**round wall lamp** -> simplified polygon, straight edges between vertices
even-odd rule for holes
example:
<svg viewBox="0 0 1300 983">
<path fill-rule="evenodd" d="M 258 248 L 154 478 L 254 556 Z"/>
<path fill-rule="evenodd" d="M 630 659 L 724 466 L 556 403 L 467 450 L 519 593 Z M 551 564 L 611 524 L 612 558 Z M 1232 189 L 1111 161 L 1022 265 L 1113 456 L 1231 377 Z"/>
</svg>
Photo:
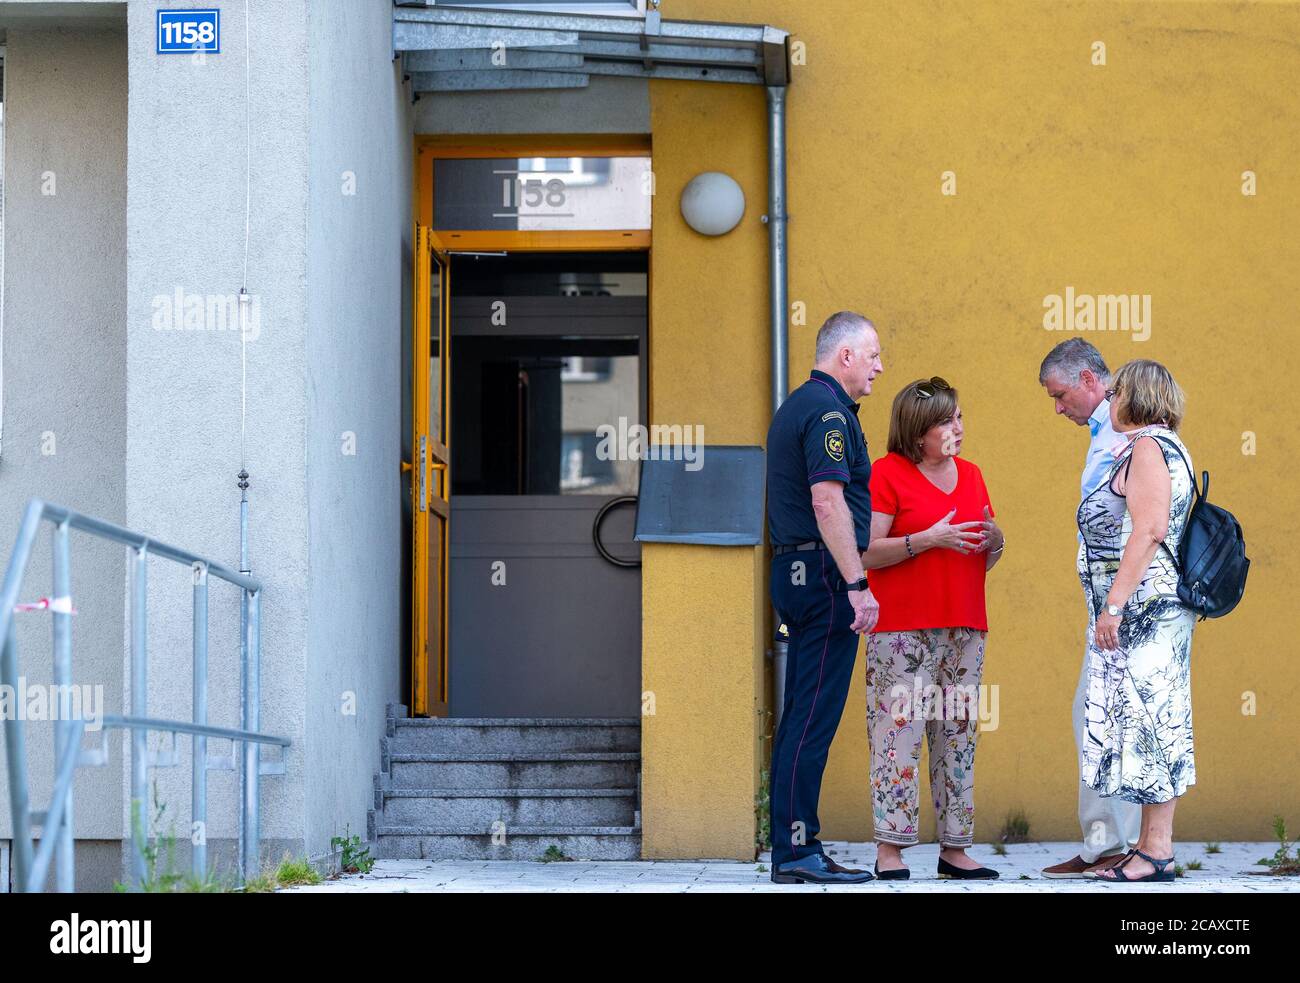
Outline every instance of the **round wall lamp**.
<svg viewBox="0 0 1300 983">
<path fill-rule="evenodd" d="M 738 225 L 745 212 L 745 195 L 739 184 L 728 175 L 720 172 L 704 172 L 692 179 L 683 190 L 680 205 L 683 218 L 692 229 L 704 235 L 719 236 L 728 233 Z"/>
</svg>

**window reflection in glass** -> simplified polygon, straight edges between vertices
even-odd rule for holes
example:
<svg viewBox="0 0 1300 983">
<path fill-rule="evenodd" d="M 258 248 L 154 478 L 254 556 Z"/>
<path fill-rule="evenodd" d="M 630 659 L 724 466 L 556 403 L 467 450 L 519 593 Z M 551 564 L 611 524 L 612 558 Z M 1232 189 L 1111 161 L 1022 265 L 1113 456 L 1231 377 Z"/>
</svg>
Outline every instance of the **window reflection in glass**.
<svg viewBox="0 0 1300 983">
<path fill-rule="evenodd" d="M 528 158 L 442 158 L 434 161 L 433 226 L 443 230 L 510 230 L 533 231 L 590 230 L 644 230 L 650 228 L 651 203 L 651 163 L 649 157 L 532 157 Z"/>
<path fill-rule="evenodd" d="M 503 336 L 469 336 L 456 340 L 453 384 L 465 407 L 453 415 L 453 493 L 477 495 L 599 495 L 636 494 L 640 466 L 630 442 L 617 436 L 631 434 L 640 422 L 640 363 L 638 338 L 527 338 Z"/>
</svg>

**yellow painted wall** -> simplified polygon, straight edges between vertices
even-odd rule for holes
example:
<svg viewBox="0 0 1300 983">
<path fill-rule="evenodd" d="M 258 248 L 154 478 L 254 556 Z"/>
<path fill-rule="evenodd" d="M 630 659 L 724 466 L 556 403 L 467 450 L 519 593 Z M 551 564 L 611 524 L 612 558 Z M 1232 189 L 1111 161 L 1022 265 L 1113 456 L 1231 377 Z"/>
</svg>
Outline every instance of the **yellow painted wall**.
<svg viewBox="0 0 1300 983">
<path fill-rule="evenodd" d="M 1293 4 L 962 2 L 668 0 L 665 17 L 774 23 L 806 46 L 789 94 L 791 300 L 806 304 L 807 322 L 791 326 L 791 384 L 806 378 L 816 326 L 834 309 L 862 309 L 880 325 L 886 371 L 861 415 L 875 457 L 884 453 L 889 401 L 906 379 L 940 373 L 959 387 L 967 426 L 966 455 L 982 468 L 1008 538 L 1006 557 L 989 579 L 990 636 L 985 681 L 999 685 L 1000 728 L 982 736 L 977 764 L 977 838 L 995 839 L 1009 811 L 1024 809 L 1036 838 L 1073 839 L 1077 769 L 1069 720 L 1087 616 L 1073 565 L 1078 482 L 1088 432 L 1054 416 L 1036 378 L 1041 357 L 1068 334 L 1043 330 L 1043 297 L 1062 292 L 1151 294 L 1152 337 L 1088 333 L 1114 367 L 1132 357 L 1167 363 L 1189 395 L 1184 435 L 1199 467 L 1213 471 L 1212 497 L 1241 518 L 1253 563 L 1247 597 L 1228 619 L 1200 624 L 1194 640 L 1193 685 L 1198 783 L 1179 806 L 1175 832 L 1184 838 L 1267 839 L 1275 813 L 1300 828 L 1295 584 L 1300 582 L 1295 464 L 1300 451 L 1289 391 L 1297 377 L 1296 306 L 1300 218 L 1300 8 Z M 761 443 L 768 423 L 765 106 L 761 88 L 656 81 L 651 88 L 657 192 L 654 215 L 651 390 L 653 423 L 703 423 L 709 443 Z M 752 691 L 744 677 L 762 658 L 766 629 L 741 624 L 748 610 L 761 621 L 767 602 L 721 586 L 750 567 L 750 551 L 648 547 L 645 585 L 645 675 L 658 693 L 659 718 L 646 728 L 646 855 L 738 855 L 754 743 L 733 703 Z M 824 838 L 870 838 L 862 656 L 822 790 Z M 747 192 L 748 210 L 740 229 L 716 241 L 691 233 L 677 211 L 681 188 L 693 175 L 713 168 L 733 175 Z M 1240 194 L 1245 169 L 1258 173 L 1258 196 Z M 941 173 L 956 172 L 957 196 L 940 194 Z M 720 828 L 691 830 L 708 806 Z M 1095 41 L 1106 44 L 1106 66 L 1090 63 Z M 1255 434 L 1257 454 L 1242 454 L 1245 431 Z M 1254 693 L 1258 712 L 1242 714 L 1244 695 Z M 923 795 L 923 836 L 934 829 Z M 689 719 L 696 731 L 666 734 Z"/>
<path fill-rule="evenodd" d="M 643 545 L 642 854 L 648 858 L 750 858 L 754 857 L 756 780 L 768 746 L 758 741 L 766 678 L 761 637 L 766 569 L 765 552 L 758 548 L 726 548 L 671 544 Z"/>
<path fill-rule="evenodd" d="M 650 405 L 651 423 L 703 425 L 706 445 L 762 445 L 768 421 L 769 353 L 765 332 L 767 239 L 757 221 L 766 187 L 764 92 L 756 87 L 684 85 L 653 86 L 652 101 L 656 190 L 652 220 L 655 242 L 651 258 Z M 655 714 L 642 716 L 642 850 L 645 857 L 754 857 L 755 804 L 770 748 L 762 725 L 768 672 L 764 659 L 767 623 L 766 548 L 643 545 L 643 687 L 655 700 Z M 751 206 L 743 230 L 713 241 L 693 233 L 681 219 L 678 204 L 683 185 L 702 170 L 724 170 L 742 183 Z"/>
</svg>

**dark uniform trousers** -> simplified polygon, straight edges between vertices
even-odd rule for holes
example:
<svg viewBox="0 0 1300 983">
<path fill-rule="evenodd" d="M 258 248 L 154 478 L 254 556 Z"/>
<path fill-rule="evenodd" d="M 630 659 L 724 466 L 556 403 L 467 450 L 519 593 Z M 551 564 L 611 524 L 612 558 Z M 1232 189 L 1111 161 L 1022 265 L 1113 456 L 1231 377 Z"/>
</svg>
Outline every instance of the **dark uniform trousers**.
<svg viewBox="0 0 1300 983">
<path fill-rule="evenodd" d="M 845 592 L 846 585 L 829 550 L 787 552 L 772 559 L 770 589 L 774 607 L 787 626 L 789 633 L 782 718 L 773 742 L 770 782 L 770 804 L 773 866 L 823 851 L 817 837 L 820 828 L 817 807 L 828 751 L 840 721 L 849 690 L 860 638 L 851 628 L 854 614 Z M 794 564 L 803 563 L 802 572 Z"/>
</svg>

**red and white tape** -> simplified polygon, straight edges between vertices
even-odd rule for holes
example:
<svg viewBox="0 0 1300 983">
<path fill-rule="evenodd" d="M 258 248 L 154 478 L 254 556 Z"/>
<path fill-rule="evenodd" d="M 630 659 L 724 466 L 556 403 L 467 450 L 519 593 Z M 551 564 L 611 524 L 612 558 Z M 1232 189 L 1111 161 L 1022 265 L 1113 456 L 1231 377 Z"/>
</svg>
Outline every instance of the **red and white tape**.
<svg viewBox="0 0 1300 983">
<path fill-rule="evenodd" d="M 74 615 L 78 612 L 73 608 L 70 595 L 58 598 L 43 597 L 36 602 L 21 603 L 14 606 L 14 612 L 50 611 L 54 613 Z"/>
</svg>

